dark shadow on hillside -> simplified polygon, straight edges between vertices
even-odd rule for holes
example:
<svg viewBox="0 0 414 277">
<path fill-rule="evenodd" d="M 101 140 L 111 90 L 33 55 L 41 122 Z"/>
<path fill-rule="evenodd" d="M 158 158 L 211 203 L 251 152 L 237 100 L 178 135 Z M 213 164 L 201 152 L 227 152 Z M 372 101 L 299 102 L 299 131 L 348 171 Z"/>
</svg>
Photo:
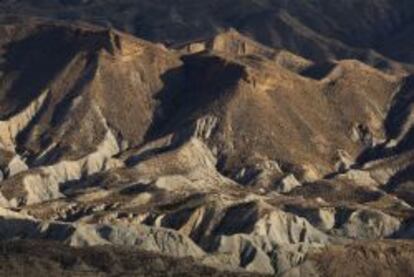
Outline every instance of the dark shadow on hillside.
<svg viewBox="0 0 414 277">
<path fill-rule="evenodd" d="M 401 171 L 400 171 L 393 175 L 387 184 L 385 188 L 386 192 L 393 192 L 397 190 L 400 184 L 404 183 L 408 181 L 414 181 L 414 164 L 410 166 Z"/>
<path fill-rule="evenodd" d="M 400 133 L 403 126 L 406 122 L 410 114 L 411 110 L 411 106 L 414 105 L 414 75 L 409 75 L 404 81 L 403 85 L 398 93 L 394 97 L 392 101 L 390 110 L 385 121 L 385 128 L 387 136 L 390 139 L 396 138 Z"/>
<path fill-rule="evenodd" d="M 305 77 L 317 80 L 320 80 L 324 78 L 330 74 L 335 67 L 336 65 L 332 63 L 328 62 L 323 62 L 325 63 L 315 64 L 303 70 L 300 74 L 301 75 Z"/>
<path fill-rule="evenodd" d="M 401 134 L 413 110 L 414 104 L 414 75 L 406 77 L 400 90 L 395 95 L 393 99 L 384 124 L 387 140 L 397 139 Z M 378 145 L 372 148 L 369 148 L 362 152 L 357 159 L 357 163 L 360 165 L 376 159 L 385 158 L 414 149 L 414 126 L 411 126 L 408 131 L 395 147 L 386 148 L 386 143 Z"/>
<path fill-rule="evenodd" d="M 5 62 L 1 69 L 5 73 L 5 77 L 16 74 L 17 78 L 13 82 L 9 89 L 2 88 L 0 98 L 0 119 L 4 120 L 17 113 L 28 105 L 42 93 L 47 87 L 48 83 L 57 75 L 64 65 L 70 61 L 78 51 L 80 47 L 76 40 L 70 39 L 70 34 L 61 27 L 43 28 L 34 33 L 34 34 L 19 41 L 13 42 L 5 46 Z"/>
<path fill-rule="evenodd" d="M 165 85 L 163 90 L 158 93 L 156 97 L 160 104 L 154 116 L 154 119 L 145 137 L 146 142 L 159 138 L 171 133 L 179 131 L 179 135 L 186 137 L 191 134 L 186 129 L 205 113 L 212 104 L 221 98 L 226 96 L 226 90 L 238 82 L 237 81 L 245 77 L 244 68 L 240 65 L 229 63 L 225 60 L 216 56 L 210 56 L 206 54 L 194 54 L 182 58 L 184 64 L 182 67 L 171 70 L 161 77 Z"/>
<path fill-rule="evenodd" d="M 396 196 L 404 201 L 410 205 L 414 205 L 414 163 L 406 168 L 394 174 L 384 188 L 387 192 L 395 194 Z"/>
<path fill-rule="evenodd" d="M 248 233 L 252 232 L 256 222 L 259 218 L 259 213 L 257 203 L 253 202 L 248 202 L 246 203 L 238 204 L 231 207 L 227 209 L 225 215 L 217 226 L 213 231 L 213 235 L 230 235 L 242 233 Z"/>
</svg>

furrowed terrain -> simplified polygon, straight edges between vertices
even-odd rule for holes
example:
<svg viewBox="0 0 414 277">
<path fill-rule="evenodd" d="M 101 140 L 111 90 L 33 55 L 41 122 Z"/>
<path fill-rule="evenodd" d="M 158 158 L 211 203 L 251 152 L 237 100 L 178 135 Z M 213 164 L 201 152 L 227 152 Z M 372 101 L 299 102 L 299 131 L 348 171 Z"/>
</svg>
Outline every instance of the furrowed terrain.
<svg viewBox="0 0 414 277">
<path fill-rule="evenodd" d="M 340 30 L 354 31 L 350 22 L 338 17 L 336 25 L 310 25 L 305 16 L 318 12 L 309 6 L 299 10 L 299 0 L 282 8 L 281 1 L 242 1 L 233 16 L 248 16 L 255 11 L 261 16 L 251 22 L 243 17 L 238 26 L 234 17 L 228 25 L 216 23 L 228 9 L 211 1 L 207 11 L 224 11 L 209 21 L 215 29 L 185 23 L 186 28 L 200 27 L 203 31 L 169 28 L 164 34 L 153 26 L 147 26 L 145 35 L 135 28 L 114 24 L 123 31 L 94 22 L 88 13 L 98 6 L 115 7 L 108 0 L 50 4 L 47 9 L 27 2 L 0 1 L 3 10 L 0 27 L 0 260 L 0 274 L 11 276 L 29 272 L 34 276 L 69 274 L 159 276 L 170 274 L 174 276 L 409 276 L 414 274 L 414 101 L 414 80 L 410 56 L 410 2 L 401 1 L 400 6 L 384 0 L 380 7 L 384 14 L 371 17 L 375 22 L 365 22 L 354 36 Z M 394 40 L 400 43 L 374 47 L 375 40 L 397 28 L 404 29 Z M 318 29 L 317 42 L 311 32 L 299 31 L 297 40 L 291 37 L 304 27 L 288 19 L 287 11 L 306 22 L 307 28 Z M 175 14 L 199 10 L 183 0 Z M 334 18 L 336 9 L 321 1 L 322 10 L 330 11 L 321 21 Z M 142 1 L 142 8 L 161 11 L 161 3 Z M 286 32 L 283 25 L 266 22 L 282 19 L 296 27 Z M 61 20 L 63 10 L 77 15 L 75 20 Z M 373 0 L 360 12 L 377 11 Z M 257 30 L 273 32 L 266 41 Z M 277 9 L 277 17 L 259 11 Z M 128 23 L 127 17 L 117 16 Z M 310 44 L 302 42 L 305 36 Z"/>
</svg>

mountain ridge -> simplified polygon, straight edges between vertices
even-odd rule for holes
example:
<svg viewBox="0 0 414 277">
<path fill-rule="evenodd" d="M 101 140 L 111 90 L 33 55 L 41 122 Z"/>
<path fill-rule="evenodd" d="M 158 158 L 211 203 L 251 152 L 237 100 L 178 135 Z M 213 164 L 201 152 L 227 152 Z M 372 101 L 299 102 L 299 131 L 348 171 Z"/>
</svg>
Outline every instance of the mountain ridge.
<svg viewBox="0 0 414 277">
<path fill-rule="evenodd" d="M 45 259 L 38 263 L 41 272 L 48 262 L 58 271 L 65 268 L 80 269 L 76 264 L 66 265 L 52 256 L 65 251 L 87 268 L 103 270 L 110 276 L 114 271 L 90 260 L 89 254 L 106 252 L 119 262 L 118 256 L 131 251 L 137 255 L 153 255 L 166 267 L 160 274 L 168 272 L 170 267 L 180 275 L 180 268 L 172 265 L 188 257 L 193 276 L 199 271 L 223 276 L 240 273 L 285 276 L 297 274 L 328 275 L 344 271 L 347 255 L 368 256 L 369 262 L 355 261 L 359 267 L 355 272 L 368 275 L 413 272 L 411 263 L 414 214 L 412 162 L 412 77 L 406 65 L 371 53 L 375 59 L 383 59 L 389 66 L 383 67 L 354 53 L 330 57 L 331 46 L 322 42 L 327 51 L 312 58 L 306 57 L 292 45 L 279 47 L 263 45 L 231 28 L 199 39 L 165 44 L 150 42 L 115 29 L 83 22 L 57 21 L 53 18 L 64 6 L 76 14 L 83 5 L 100 5 L 101 1 L 56 3 L 49 18 L 22 18 L 24 14 L 36 14 L 42 11 L 42 2 L 37 9 L 28 0 L 15 5 L 2 1 L 12 11 L 21 5 L 21 17 L 2 17 L 0 28 L 0 236 L 13 255 L 21 256 L 21 248 L 33 253 L 45 243 Z M 248 8 L 253 5 L 259 14 L 272 1 L 244 1 L 234 13 L 242 18 L 253 11 Z M 227 13 L 226 1 L 215 7 L 212 1 L 210 6 Z M 118 269 L 127 273 L 129 260 Z M 10 240 L 19 240 L 17 248 L 9 246 Z M 286 9 L 298 6 L 278 1 Z M 385 269 L 383 263 L 391 264 L 391 268 Z"/>
</svg>

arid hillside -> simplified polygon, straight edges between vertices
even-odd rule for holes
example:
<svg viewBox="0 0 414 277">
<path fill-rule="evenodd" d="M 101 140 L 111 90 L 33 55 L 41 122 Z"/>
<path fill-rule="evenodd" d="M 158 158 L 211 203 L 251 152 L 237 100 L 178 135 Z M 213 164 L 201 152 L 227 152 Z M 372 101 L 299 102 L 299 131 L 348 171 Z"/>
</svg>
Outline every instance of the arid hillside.
<svg viewBox="0 0 414 277">
<path fill-rule="evenodd" d="M 414 78 L 411 72 L 410 43 L 411 1 L 339 1 L 334 6 L 327 0 L 304 3 L 300 1 L 241 1 L 235 6 L 228 1 L 58 1 L 0 1 L 0 193 L 0 260 L 0 274 L 19 275 L 23 271 L 41 277 L 47 272 L 77 276 L 81 272 L 92 275 L 172 276 L 413 276 L 414 251 Z"/>
<path fill-rule="evenodd" d="M 380 68 L 389 68 L 392 59 L 404 64 L 414 63 L 414 58 L 411 53 L 414 25 L 414 3 L 410 0 L 344 0 L 338 1 L 324 0 L 314 1 L 292 0 L 288 1 L 278 0 L 211 0 L 206 1 L 196 0 L 142 0 L 138 1 L 128 0 L 24 0 L 20 1 L 4 0 L 0 2 L 2 13 L 16 15 L 32 15 L 65 20 L 82 20 L 105 26 L 112 26 L 151 41 L 164 43 L 169 45 L 207 38 L 230 28 L 234 28 L 262 43 L 272 47 L 285 49 L 310 59 L 317 60 L 357 58 Z"/>
</svg>

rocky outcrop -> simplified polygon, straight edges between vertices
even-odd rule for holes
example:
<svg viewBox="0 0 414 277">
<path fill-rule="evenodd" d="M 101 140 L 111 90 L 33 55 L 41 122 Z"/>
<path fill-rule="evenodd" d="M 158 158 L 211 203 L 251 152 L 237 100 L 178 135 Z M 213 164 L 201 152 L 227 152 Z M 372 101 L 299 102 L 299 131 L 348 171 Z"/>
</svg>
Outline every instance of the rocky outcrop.
<svg viewBox="0 0 414 277">
<path fill-rule="evenodd" d="M 183 257 L 187 256 L 200 257 L 204 255 L 202 250 L 189 240 L 174 231 L 154 228 L 140 225 L 130 226 L 88 225 L 78 224 L 70 224 L 41 222 L 29 217 L 25 217 L 15 213 L 2 209 L 0 217 L 0 231 L 3 240 L 22 238 L 31 239 L 45 239 L 62 241 L 69 245 L 79 247 L 110 244 L 134 246 L 138 249 L 156 252 L 160 252 L 177 257 Z"/>
<path fill-rule="evenodd" d="M 274 185 L 274 188 L 277 192 L 282 193 L 287 193 L 291 191 L 295 188 L 301 186 L 300 182 L 297 180 L 293 174 L 289 174 L 289 175 L 282 178 L 278 183 Z"/>
<path fill-rule="evenodd" d="M 345 224 L 341 229 L 340 232 L 344 235 L 351 238 L 373 239 L 384 238 L 391 236 L 399 230 L 401 226 L 401 222 L 396 218 L 383 213 L 378 211 L 370 210 L 357 210 L 351 214 L 348 220 Z"/>
<path fill-rule="evenodd" d="M 24 192 L 23 199 L 21 195 L 8 195 L 7 198 L 11 206 L 18 206 L 22 204 L 34 204 L 59 198 L 64 196 L 60 186 L 68 182 L 79 180 L 82 176 L 89 175 L 105 170 L 121 166 L 121 162 L 111 158 L 119 152 L 118 144 L 111 132 L 108 132 L 106 137 L 102 143 L 97 148 L 96 152 L 91 154 L 80 160 L 76 161 L 63 161 L 51 166 L 37 168 L 33 173 L 26 172 L 16 178 L 20 183 L 16 184 L 13 179 L 3 184 L 2 190 L 7 190 L 9 186 L 20 186 Z"/>
<path fill-rule="evenodd" d="M 355 48 L 325 41 L 326 48 L 320 49 L 312 31 L 306 37 L 298 36 L 291 43 L 304 43 L 308 56 L 338 57 L 337 52 L 348 48 L 351 60 L 310 61 L 285 50 L 265 46 L 233 30 L 171 47 L 151 43 L 110 28 L 40 19 L 20 19 L 16 17 L 0 28 L 0 245 L 8 245 L 10 239 L 21 242 L 31 240 L 44 245 L 51 241 L 81 255 L 84 249 L 112 249 L 129 253 L 148 252 L 171 259 L 187 259 L 218 271 L 282 276 L 339 273 L 327 265 L 339 262 L 344 269 L 345 256 L 355 254 L 380 262 L 382 257 L 369 243 L 379 245 L 385 252 L 384 261 L 408 267 L 406 262 L 411 256 L 402 240 L 413 238 L 412 218 L 414 214 L 410 104 L 410 77 L 403 78 L 386 58 L 372 52 L 369 57 L 353 56 Z M 280 34 L 281 39 L 298 32 L 302 22 L 293 22 L 287 6 L 275 13 L 279 26 L 290 26 L 289 32 Z M 232 3 L 234 14 L 225 20 L 242 19 L 251 11 L 241 11 Z M 174 4 L 166 14 L 181 22 L 181 10 L 173 10 Z M 360 62 L 358 58 L 388 69 L 381 71 Z M 399 261 L 387 259 L 392 251 Z M 400 128 L 393 128 L 392 122 L 399 122 Z M 91 1 L 88 5 L 94 6 L 101 1 Z M 71 3 L 73 13 L 78 5 Z M 263 2 L 255 8 L 269 5 Z M 354 275 L 368 275 L 363 271 Z"/>
<path fill-rule="evenodd" d="M 329 207 L 308 207 L 292 206 L 287 208 L 287 212 L 288 211 L 301 217 L 305 218 L 314 226 L 323 231 L 329 231 L 335 226 L 336 222 L 336 212 L 335 208 Z"/>
<path fill-rule="evenodd" d="M 16 175 L 21 172 L 23 172 L 29 169 L 29 168 L 19 155 L 17 155 L 13 157 L 8 164 L 6 170 L 8 178 L 9 177 Z"/>
<path fill-rule="evenodd" d="M 5 149 L 15 151 L 16 139 L 17 135 L 25 129 L 30 123 L 41 109 L 43 106 L 48 96 L 49 92 L 47 89 L 45 92 L 41 93 L 39 97 L 35 99 L 25 108 L 21 111 L 16 114 L 5 120 L 0 121 L 0 147 Z"/>
</svg>

